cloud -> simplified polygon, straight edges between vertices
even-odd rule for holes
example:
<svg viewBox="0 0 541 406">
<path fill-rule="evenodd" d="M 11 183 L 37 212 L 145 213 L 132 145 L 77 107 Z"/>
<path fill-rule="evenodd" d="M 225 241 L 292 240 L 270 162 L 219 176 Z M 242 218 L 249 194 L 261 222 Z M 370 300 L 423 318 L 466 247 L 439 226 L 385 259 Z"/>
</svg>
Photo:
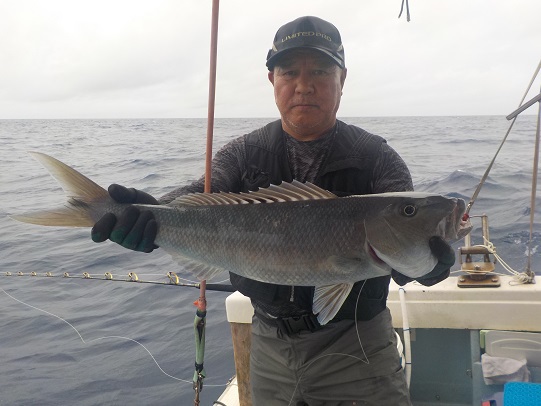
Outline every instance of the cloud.
<svg viewBox="0 0 541 406">
<path fill-rule="evenodd" d="M 301 15 L 317 15 L 334 23 L 340 29 L 345 46 L 348 74 L 340 116 L 504 114 L 515 108 L 539 61 L 540 32 L 537 19 L 541 12 L 539 0 L 519 0 L 514 3 L 477 0 L 410 1 L 412 22 L 397 18 L 401 2 L 376 0 L 296 1 L 275 0 L 271 3 L 241 0 L 227 0 L 220 3 L 216 113 L 218 117 L 276 117 L 272 88 L 266 77 L 265 58 L 275 32 L 280 25 Z M 0 3 L 0 107 L 0 118 L 155 117 L 205 117 L 208 91 L 211 0 L 158 0 L 153 2 L 137 0 L 77 0 L 6 0 Z"/>
</svg>

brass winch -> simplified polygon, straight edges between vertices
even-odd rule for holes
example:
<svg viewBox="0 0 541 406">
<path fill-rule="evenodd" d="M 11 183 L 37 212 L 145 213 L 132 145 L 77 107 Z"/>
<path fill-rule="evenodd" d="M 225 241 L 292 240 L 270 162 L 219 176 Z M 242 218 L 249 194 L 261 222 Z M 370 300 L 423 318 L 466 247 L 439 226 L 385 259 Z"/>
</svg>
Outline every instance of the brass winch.
<svg viewBox="0 0 541 406">
<path fill-rule="evenodd" d="M 457 287 L 500 287 L 500 280 L 499 276 L 493 274 L 494 268 L 497 261 L 491 250 L 486 244 L 490 241 L 489 238 L 488 215 L 484 214 L 479 216 L 471 216 L 471 218 L 476 217 L 481 218 L 482 226 L 483 245 L 471 245 L 471 234 L 465 236 L 464 241 L 465 245 L 459 249 L 459 257 L 461 269 L 465 274 L 458 277 Z"/>
</svg>

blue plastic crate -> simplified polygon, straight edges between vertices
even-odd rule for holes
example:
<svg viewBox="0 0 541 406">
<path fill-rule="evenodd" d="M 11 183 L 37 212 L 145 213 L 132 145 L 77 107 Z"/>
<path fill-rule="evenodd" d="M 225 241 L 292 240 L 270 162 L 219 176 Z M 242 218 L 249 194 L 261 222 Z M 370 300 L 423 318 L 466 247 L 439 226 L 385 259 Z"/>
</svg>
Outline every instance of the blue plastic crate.
<svg viewBox="0 0 541 406">
<path fill-rule="evenodd" d="M 504 385 L 504 406 L 541 406 L 541 384 L 537 383 L 509 382 Z"/>
</svg>

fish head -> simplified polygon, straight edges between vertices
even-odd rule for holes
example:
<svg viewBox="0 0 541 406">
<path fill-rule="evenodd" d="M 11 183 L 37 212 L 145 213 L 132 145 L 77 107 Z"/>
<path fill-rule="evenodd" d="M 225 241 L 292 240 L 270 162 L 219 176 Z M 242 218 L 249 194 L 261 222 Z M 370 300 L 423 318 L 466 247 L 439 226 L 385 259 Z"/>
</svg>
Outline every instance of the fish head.
<svg viewBox="0 0 541 406">
<path fill-rule="evenodd" d="M 399 272 L 412 278 L 418 278 L 430 272 L 435 266 L 438 261 L 431 251 L 429 245 L 429 239 L 434 236 L 438 236 L 449 242 L 456 239 L 461 226 L 461 219 L 465 209 L 465 204 L 462 199 L 445 197 L 440 195 L 415 193 L 411 192 L 380 194 L 378 208 L 370 217 L 365 219 L 366 244 L 365 248 L 372 259 L 377 263 L 384 263 Z"/>
</svg>

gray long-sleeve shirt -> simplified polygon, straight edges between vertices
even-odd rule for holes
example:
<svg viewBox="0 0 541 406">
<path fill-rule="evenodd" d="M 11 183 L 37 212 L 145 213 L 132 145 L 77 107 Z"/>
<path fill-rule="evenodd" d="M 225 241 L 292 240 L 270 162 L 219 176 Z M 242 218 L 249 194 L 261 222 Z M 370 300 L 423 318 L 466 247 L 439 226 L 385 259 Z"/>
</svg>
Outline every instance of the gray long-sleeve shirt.
<svg viewBox="0 0 541 406">
<path fill-rule="evenodd" d="M 286 141 L 286 146 L 290 168 L 295 179 L 302 182 L 314 182 L 318 172 L 325 159 L 327 152 L 335 137 L 340 135 L 333 130 L 319 139 L 312 141 L 299 141 L 285 133 Z M 239 192 L 241 188 L 241 175 L 246 161 L 245 136 L 241 136 L 222 147 L 215 155 L 212 162 L 212 192 L 224 191 Z M 382 143 L 372 172 L 372 189 L 374 193 L 405 191 L 413 190 L 411 175 L 405 163 L 395 150 L 386 143 Z M 180 187 L 159 198 L 160 204 L 166 204 L 178 197 L 190 193 L 204 192 L 204 175 L 200 179 L 188 185 Z"/>
</svg>

